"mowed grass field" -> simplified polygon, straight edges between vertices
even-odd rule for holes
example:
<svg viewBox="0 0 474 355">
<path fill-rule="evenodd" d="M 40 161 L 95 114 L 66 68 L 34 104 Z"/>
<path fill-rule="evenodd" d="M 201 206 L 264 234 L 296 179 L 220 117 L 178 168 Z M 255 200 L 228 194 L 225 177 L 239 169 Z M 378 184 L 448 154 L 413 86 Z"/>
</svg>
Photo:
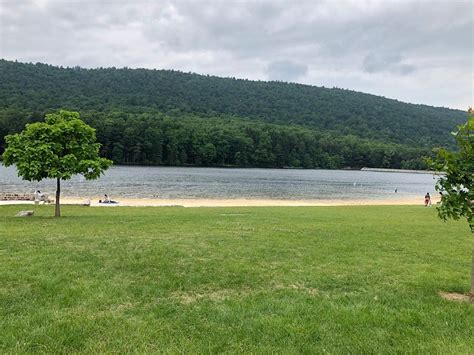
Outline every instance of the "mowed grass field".
<svg viewBox="0 0 474 355">
<path fill-rule="evenodd" d="M 464 222 L 443 222 L 437 219 L 435 208 L 411 206 L 229 208 L 149 208 L 127 207 L 109 208 L 63 207 L 63 218 L 53 219 L 53 206 L 38 206 L 33 218 L 14 218 L 16 212 L 33 206 L 1 206 L 0 211 L 0 352 L 171 352 L 214 353 L 218 352 L 289 353 L 472 353 L 474 346 L 474 307 L 466 303 L 445 300 L 438 296 L 439 291 L 468 293 L 473 236 Z"/>
</svg>

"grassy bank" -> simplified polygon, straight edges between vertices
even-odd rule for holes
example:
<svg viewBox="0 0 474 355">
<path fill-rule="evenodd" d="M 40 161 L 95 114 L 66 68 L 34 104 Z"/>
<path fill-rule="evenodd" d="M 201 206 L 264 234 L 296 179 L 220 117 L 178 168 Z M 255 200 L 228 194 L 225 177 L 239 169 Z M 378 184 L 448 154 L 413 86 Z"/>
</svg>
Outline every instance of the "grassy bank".
<svg viewBox="0 0 474 355">
<path fill-rule="evenodd" d="M 53 207 L 37 206 L 35 218 L 12 218 L 21 206 L 0 206 L 0 351 L 88 352 L 118 351 L 219 352 L 223 351 L 268 352 L 405 352 L 470 353 L 474 347 L 474 308 L 466 303 L 447 301 L 438 296 L 439 291 L 468 292 L 472 238 L 465 223 L 442 222 L 437 219 L 434 209 L 401 206 L 355 207 L 197 208 L 98 208 L 64 207 L 62 219 L 51 218 Z"/>
</svg>

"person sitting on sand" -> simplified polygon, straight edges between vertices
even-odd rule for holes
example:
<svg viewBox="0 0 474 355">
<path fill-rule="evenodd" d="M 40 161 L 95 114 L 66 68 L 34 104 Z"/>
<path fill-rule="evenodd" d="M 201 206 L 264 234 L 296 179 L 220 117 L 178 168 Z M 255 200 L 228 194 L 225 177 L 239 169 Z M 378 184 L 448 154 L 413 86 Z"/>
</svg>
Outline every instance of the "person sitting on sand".
<svg viewBox="0 0 474 355">
<path fill-rule="evenodd" d="M 424 199 L 425 207 L 430 207 L 431 205 L 431 198 L 429 193 L 428 192 L 425 196 L 425 201 Z"/>
<path fill-rule="evenodd" d="M 34 194 L 34 200 L 35 204 L 40 204 L 38 203 L 43 202 L 43 204 L 49 203 L 50 201 L 47 194 L 41 193 L 41 191 L 40 190 L 36 190 Z"/>
<path fill-rule="evenodd" d="M 116 204 L 119 202 L 112 200 L 110 200 L 107 194 L 104 194 L 104 200 L 99 200 L 99 203 L 106 204 Z"/>
</svg>

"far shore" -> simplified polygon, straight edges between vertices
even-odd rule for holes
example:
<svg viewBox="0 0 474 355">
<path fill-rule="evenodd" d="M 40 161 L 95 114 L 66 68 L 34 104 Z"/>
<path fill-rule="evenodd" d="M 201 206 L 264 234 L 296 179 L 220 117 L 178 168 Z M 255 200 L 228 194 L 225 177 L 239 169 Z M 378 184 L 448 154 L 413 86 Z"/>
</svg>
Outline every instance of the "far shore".
<svg viewBox="0 0 474 355">
<path fill-rule="evenodd" d="M 423 196 L 418 197 L 394 199 L 366 200 L 295 200 L 273 199 L 157 199 L 135 198 L 117 198 L 118 204 L 102 204 L 98 203 L 100 196 L 91 200 L 91 206 L 94 207 L 143 206 L 157 207 L 164 206 L 197 207 L 236 207 L 291 206 L 354 206 L 361 205 L 365 206 L 372 205 L 417 205 L 424 206 L 424 201 Z M 65 197 L 61 199 L 61 205 L 82 205 L 87 200 L 83 198 Z M 0 201 L 0 205 L 23 204 L 34 205 L 34 201 Z M 433 198 L 433 205 L 438 201 Z"/>
</svg>

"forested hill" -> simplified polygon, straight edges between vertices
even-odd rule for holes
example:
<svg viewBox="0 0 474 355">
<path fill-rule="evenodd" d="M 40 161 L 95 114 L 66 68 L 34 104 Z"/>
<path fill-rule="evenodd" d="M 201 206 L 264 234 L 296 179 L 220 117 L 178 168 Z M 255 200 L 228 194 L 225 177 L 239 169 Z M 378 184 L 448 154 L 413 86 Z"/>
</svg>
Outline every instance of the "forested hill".
<svg viewBox="0 0 474 355">
<path fill-rule="evenodd" d="M 291 83 L 253 81 L 192 74 L 166 70 L 62 68 L 44 64 L 29 64 L 0 60 L 0 139 L 4 134 L 19 131 L 24 123 L 37 120 L 46 112 L 61 108 L 80 111 L 85 119 L 98 129 L 98 137 L 104 145 L 103 154 L 125 163 L 260 166 L 349 167 L 380 165 L 393 167 L 419 165 L 419 156 L 435 146 L 451 146 L 452 142 L 449 132 L 466 119 L 464 111 L 409 104 L 377 96 L 339 89 L 331 89 Z M 359 152 L 356 160 L 343 156 L 348 147 Z M 393 154 L 408 154 L 393 160 Z"/>
</svg>

